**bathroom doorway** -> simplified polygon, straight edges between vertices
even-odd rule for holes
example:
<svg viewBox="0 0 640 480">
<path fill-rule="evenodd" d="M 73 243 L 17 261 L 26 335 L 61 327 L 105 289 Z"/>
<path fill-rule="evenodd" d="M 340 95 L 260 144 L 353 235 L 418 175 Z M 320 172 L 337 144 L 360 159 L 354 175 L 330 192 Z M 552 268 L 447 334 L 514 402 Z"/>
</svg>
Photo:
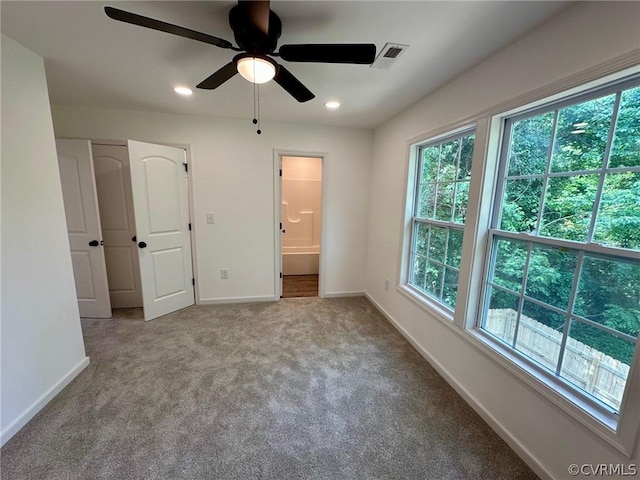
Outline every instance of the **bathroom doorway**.
<svg viewBox="0 0 640 480">
<path fill-rule="evenodd" d="M 322 173 L 323 157 L 281 155 L 280 193 L 281 267 L 282 277 L 281 298 L 314 297 L 319 296 L 319 287 L 322 228 Z"/>
</svg>

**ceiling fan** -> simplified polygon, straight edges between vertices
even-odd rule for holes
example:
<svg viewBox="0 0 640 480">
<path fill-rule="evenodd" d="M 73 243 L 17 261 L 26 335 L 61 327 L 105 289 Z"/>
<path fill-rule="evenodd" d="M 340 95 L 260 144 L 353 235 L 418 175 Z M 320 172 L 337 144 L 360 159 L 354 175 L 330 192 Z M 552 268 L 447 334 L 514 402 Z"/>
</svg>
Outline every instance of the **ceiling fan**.
<svg viewBox="0 0 640 480">
<path fill-rule="evenodd" d="M 251 82 L 256 83 L 264 83 L 272 79 L 299 102 L 305 102 L 315 98 L 314 94 L 283 66 L 275 61 L 272 57 L 278 57 L 289 62 L 308 62 L 358 64 L 370 64 L 375 60 L 376 48 L 375 44 L 299 44 L 281 45 L 276 53 L 277 43 L 282 31 L 282 23 L 277 14 L 270 10 L 270 2 L 261 0 L 241 0 L 229 11 L 229 21 L 237 46 L 226 40 L 210 35 L 111 7 L 105 7 L 105 13 L 112 19 L 164 32 L 214 45 L 221 48 L 239 52 L 231 61 L 196 86 L 201 89 L 215 89 L 238 73 Z"/>
</svg>

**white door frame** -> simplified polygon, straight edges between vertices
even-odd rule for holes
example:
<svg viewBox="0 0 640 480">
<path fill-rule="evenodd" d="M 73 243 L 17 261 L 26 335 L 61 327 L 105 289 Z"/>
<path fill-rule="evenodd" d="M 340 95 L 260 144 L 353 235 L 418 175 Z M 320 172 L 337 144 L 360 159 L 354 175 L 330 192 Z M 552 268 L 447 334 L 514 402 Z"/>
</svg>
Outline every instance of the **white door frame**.
<svg viewBox="0 0 640 480">
<path fill-rule="evenodd" d="M 327 222 L 327 204 L 328 154 L 325 152 L 313 152 L 296 150 L 280 149 L 274 149 L 273 153 L 274 173 L 274 282 L 274 300 L 279 301 L 282 294 L 282 281 L 280 275 L 281 271 L 282 253 L 282 235 L 280 227 L 281 220 L 281 198 L 282 194 L 281 190 L 282 186 L 280 173 L 283 156 L 292 157 L 297 157 L 320 158 L 322 163 L 321 176 L 321 232 L 319 256 L 319 273 L 318 296 L 325 299 L 326 251 L 325 253 Z"/>
<path fill-rule="evenodd" d="M 197 265 L 196 259 L 197 255 L 196 245 L 197 245 L 195 233 L 197 228 L 194 213 L 194 188 L 193 177 L 194 167 L 192 161 L 191 148 L 191 144 L 172 143 L 164 141 L 159 141 L 145 139 L 140 141 L 179 148 L 185 150 L 185 158 L 188 166 L 187 185 L 187 191 L 189 218 L 191 225 L 190 237 L 191 243 L 191 258 L 193 277 L 195 280 L 194 293 L 194 297 L 195 304 L 199 304 L 199 287 Z M 127 147 L 127 140 L 119 140 L 99 138 L 89 138 L 90 144 L 105 145 L 115 145 Z M 78 139 L 85 140 L 88 138 L 70 137 L 59 137 L 66 139 Z"/>
</svg>

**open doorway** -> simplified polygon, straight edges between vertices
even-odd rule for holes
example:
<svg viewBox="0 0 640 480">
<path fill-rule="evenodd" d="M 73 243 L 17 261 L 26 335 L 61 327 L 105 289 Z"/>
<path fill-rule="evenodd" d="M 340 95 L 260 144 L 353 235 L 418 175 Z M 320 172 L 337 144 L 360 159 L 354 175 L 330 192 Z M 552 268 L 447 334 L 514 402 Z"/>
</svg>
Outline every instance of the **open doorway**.
<svg viewBox="0 0 640 480">
<path fill-rule="evenodd" d="M 320 254 L 322 231 L 322 157 L 292 156 L 282 155 L 281 160 L 281 197 L 280 208 L 281 230 L 282 298 L 315 297 L 319 295 Z"/>
</svg>

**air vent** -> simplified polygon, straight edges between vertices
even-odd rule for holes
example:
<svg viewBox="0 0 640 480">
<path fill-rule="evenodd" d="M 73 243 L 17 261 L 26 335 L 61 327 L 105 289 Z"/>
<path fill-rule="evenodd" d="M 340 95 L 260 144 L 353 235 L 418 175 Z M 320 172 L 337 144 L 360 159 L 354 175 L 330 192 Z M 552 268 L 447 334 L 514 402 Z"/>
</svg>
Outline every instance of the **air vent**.
<svg viewBox="0 0 640 480">
<path fill-rule="evenodd" d="M 387 43 L 380 52 L 373 63 L 371 65 L 372 68 L 383 69 L 390 69 L 391 67 L 409 46 L 407 45 L 391 43 Z"/>
</svg>

